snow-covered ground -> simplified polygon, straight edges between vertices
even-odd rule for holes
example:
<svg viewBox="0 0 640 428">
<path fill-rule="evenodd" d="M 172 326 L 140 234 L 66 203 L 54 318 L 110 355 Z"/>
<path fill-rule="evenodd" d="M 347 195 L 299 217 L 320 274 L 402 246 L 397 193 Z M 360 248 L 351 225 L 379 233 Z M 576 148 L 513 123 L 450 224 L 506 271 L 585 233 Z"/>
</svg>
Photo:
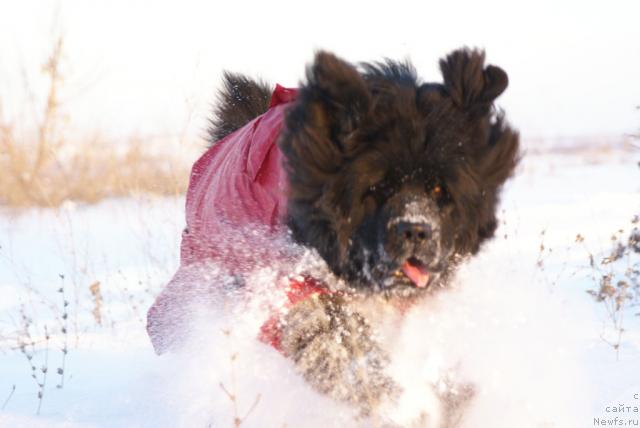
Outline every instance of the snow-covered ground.
<svg viewBox="0 0 640 428">
<path fill-rule="evenodd" d="M 0 218 L 0 427 L 51 427 L 316 427 L 377 426 L 367 421 L 354 421 L 350 411 L 309 390 L 288 361 L 255 339 L 251 314 L 239 316 L 229 331 L 229 318 L 218 317 L 205 326 L 204 338 L 179 355 L 156 357 L 145 334 L 145 311 L 177 268 L 183 216 L 182 200 L 141 197 L 86 206 L 69 203 L 59 210 L 3 211 Z M 591 153 L 543 153 L 527 155 L 513 181 L 506 186 L 500 217 L 503 221 L 494 241 L 460 271 L 455 288 L 421 305 L 407 315 L 392 356 L 394 373 L 411 397 L 409 407 L 423 399 L 428 408 L 426 385 L 448 373 L 457 381 L 475 385 L 476 397 L 464 414 L 462 427 L 597 427 L 595 420 L 621 418 L 629 426 L 640 426 L 640 382 L 640 311 L 638 306 L 624 310 L 624 331 L 617 352 L 609 343 L 618 339 L 605 307 L 587 294 L 601 274 L 588 264 L 590 252 L 599 261 L 611 251 L 611 235 L 622 229 L 628 234 L 633 215 L 640 213 L 640 150 Z"/>
</svg>

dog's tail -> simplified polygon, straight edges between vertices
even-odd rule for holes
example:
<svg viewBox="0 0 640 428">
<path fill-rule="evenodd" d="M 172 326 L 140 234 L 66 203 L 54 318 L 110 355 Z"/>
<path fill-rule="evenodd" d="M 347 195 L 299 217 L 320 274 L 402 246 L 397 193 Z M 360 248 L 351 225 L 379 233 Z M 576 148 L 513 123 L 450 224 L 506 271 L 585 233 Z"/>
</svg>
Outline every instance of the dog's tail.
<svg viewBox="0 0 640 428">
<path fill-rule="evenodd" d="M 213 144 L 241 127 L 250 121 L 268 110 L 272 89 L 265 81 L 255 80 L 241 74 L 224 71 L 222 86 L 220 90 L 208 131 L 209 145 Z"/>
</svg>

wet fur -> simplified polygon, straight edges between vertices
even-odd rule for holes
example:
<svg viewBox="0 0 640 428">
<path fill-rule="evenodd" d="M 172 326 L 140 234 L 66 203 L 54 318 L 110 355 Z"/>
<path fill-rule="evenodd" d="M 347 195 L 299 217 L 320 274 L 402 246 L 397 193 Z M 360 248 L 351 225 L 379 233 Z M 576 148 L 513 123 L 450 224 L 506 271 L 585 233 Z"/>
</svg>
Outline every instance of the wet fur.
<svg viewBox="0 0 640 428">
<path fill-rule="evenodd" d="M 436 184 L 446 186 L 446 193 L 438 202 L 443 241 L 450 249 L 449 272 L 455 268 L 459 259 L 477 253 L 484 242 L 493 236 L 497 226 L 496 212 L 501 186 L 514 171 L 519 157 L 519 135 L 504 121 L 504 115 L 493 107 L 493 100 L 507 88 L 507 75 L 498 67 L 484 65 L 484 52 L 465 48 L 455 51 L 439 62 L 444 83 L 422 83 L 410 63 L 389 61 L 361 64 L 359 68 L 323 51 L 317 54 L 295 101 L 288 110 L 279 143 L 289 180 L 288 211 L 287 223 L 296 242 L 316 250 L 336 276 L 343 278 L 358 291 L 366 279 L 362 275 L 367 236 L 371 236 L 375 217 L 394 195 L 407 190 L 429 193 Z M 399 390 L 383 371 L 389 359 L 373 335 L 376 320 L 364 318 L 351 298 L 323 294 L 295 305 L 284 318 L 283 351 L 295 361 L 299 370 L 316 389 L 337 399 L 355 404 L 365 414 L 376 408 L 385 398 L 398 399 Z M 244 76 L 225 74 L 224 87 L 210 133 L 213 143 L 266 110 L 267 89 L 264 84 L 254 82 Z M 440 426 L 447 426 L 453 418 L 451 403 Z"/>
</svg>

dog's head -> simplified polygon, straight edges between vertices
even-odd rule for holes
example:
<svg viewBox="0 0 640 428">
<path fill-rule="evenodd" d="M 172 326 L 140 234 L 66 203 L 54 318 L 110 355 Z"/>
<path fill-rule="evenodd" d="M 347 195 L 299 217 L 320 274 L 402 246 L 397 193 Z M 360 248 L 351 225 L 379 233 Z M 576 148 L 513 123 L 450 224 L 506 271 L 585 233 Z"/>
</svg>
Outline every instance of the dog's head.
<svg viewBox="0 0 640 428">
<path fill-rule="evenodd" d="M 461 257 L 476 253 L 482 243 L 493 235 L 497 224 L 495 212 L 500 188 L 513 171 L 518 160 L 518 136 L 493 109 L 493 102 L 507 87 L 507 74 L 497 66 L 484 66 L 484 53 L 461 48 L 439 62 L 445 83 L 420 83 L 412 66 L 407 63 L 388 62 L 362 65 L 359 69 L 325 52 L 318 53 L 295 103 L 288 111 L 280 143 L 289 180 L 288 224 L 296 241 L 316 249 L 334 272 L 355 287 L 391 295 L 413 295 L 442 281 Z"/>
</svg>

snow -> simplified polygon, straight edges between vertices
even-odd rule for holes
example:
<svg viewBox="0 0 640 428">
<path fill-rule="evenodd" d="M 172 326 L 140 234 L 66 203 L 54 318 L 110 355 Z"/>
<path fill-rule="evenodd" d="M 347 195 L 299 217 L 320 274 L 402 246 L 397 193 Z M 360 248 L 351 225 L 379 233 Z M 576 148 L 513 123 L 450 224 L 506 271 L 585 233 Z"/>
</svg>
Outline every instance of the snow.
<svg viewBox="0 0 640 428">
<path fill-rule="evenodd" d="M 234 418 L 241 418 L 241 427 L 376 427 L 376 421 L 354 420 L 354 411 L 312 391 L 295 372 L 292 364 L 270 348 L 254 339 L 263 313 L 255 306 L 213 314 L 206 307 L 192 315 L 203 320 L 191 343 L 180 354 L 156 357 L 145 333 L 145 311 L 178 266 L 180 232 L 183 226 L 183 201 L 179 198 L 158 199 L 144 197 L 106 201 L 90 206 L 68 203 L 59 210 L 1 211 L 0 232 L 0 426 L 15 427 L 234 427 Z M 640 151 L 612 151 L 587 159 L 580 153 L 535 153 L 526 157 L 515 178 L 506 186 L 500 216 L 502 221 L 494 241 L 462 268 L 453 287 L 409 311 L 393 341 L 391 373 L 405 389 L 400 405 L 390 412 L 401 425 L 422 409 L 437 417 L 440 410 L 427 385 L 450 380 L 458 386 L 473 385 L 477 395 L 465 412 L 460 427 L 594 427 L 594 418 L 619 416 L 640 419 L 640 413 L 607 413 L 607 406 L 639 406 L 640 380 L 640 319 L 637 306 L 625 312 L 624 332 L 618 353 L 601 338 L 611 335 L 611 324 L 604 306 L 595 302 L 585 291 L 596 286 L 587 254 L 609 254 L 612 234 L 622 228 L 628 233 L 632 216 L 640 212 Z M 37 382 L 43 381 L 42 365 L 48 366 L 39 415 L 38 384 L 32 378 L 31 363 L 20 349 L 20 342 L 33 357 Z M 254 273 L 255 282 L 268 286 L 275 271 L 264 268 Z M 97 302 L 89 287 L 97 281 L 100 292 L 100 325 L 95 314 Z M 64 364 L 64 387 L 57 388 L 63 377 L 56 372 Z M 24 325 L 35 344 L 31 347 Z M 586 240 L 576 244 L 578 233 Z"/>
</svg>

